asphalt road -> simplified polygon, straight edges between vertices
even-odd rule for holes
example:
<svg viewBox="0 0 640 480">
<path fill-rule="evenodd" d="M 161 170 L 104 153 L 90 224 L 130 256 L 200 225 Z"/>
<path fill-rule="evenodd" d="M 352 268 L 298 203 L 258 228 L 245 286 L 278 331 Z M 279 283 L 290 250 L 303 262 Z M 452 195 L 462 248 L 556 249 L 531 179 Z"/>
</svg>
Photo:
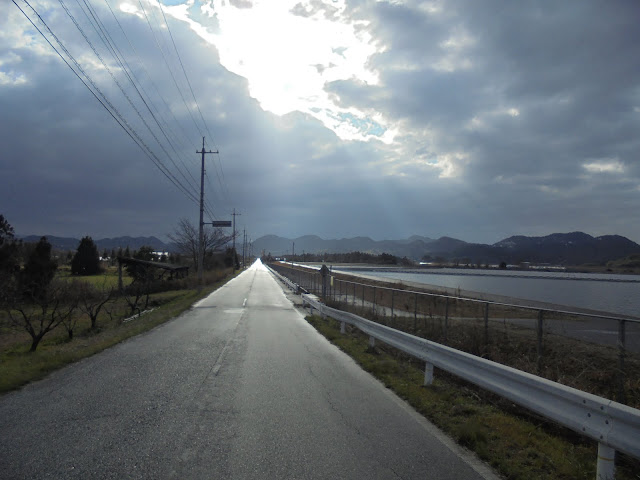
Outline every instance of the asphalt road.
<svg viewBox="0 0 640 480">
<path fill-rule="evenodd" d="M 258 263 L 182 315 L 156 329 L 57 372 L 18 391 L 0 397 L 0 479 L 45 478 L 99 478 L 310 479 L 314 478 L 393 479 L 469 479 L 496 478 L 490 470 L 460 449 L 311 328 L 266 269 Z"/>
</svg>

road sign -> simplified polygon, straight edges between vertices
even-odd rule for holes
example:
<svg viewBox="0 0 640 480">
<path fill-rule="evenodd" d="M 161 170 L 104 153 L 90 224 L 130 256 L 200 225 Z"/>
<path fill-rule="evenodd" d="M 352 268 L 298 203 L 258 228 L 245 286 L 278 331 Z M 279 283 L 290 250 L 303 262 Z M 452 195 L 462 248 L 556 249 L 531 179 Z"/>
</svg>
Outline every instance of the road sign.
<svg viewBox="0 0 640 480">
<path fill-rule="evenodd" d="M 214 221 L 210 224 L 214 227 L 230 227 L 232 226 L 232 222 L 230 221 Z"/>
</svg>

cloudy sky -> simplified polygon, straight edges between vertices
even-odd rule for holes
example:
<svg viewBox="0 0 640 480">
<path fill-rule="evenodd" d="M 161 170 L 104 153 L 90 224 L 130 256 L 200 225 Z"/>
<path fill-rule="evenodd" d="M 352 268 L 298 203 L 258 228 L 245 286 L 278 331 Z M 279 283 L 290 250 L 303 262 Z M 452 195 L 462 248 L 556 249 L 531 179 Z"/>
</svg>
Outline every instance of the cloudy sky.
<svg viewBox="0 0 640 480">
<path fill-rule="evenodd" d="M 536 235 L 580 230 L 593 235 L 620 234 L 640 242 L 640 6 L 637 1 L 434 1 L 302 0 L 27 0 L 0 0 L 0 210 L 19 233 L 102 237 L 149 235 L 164 237 L 183 216 L 197 223 L 200 151 L 204 135 L 207 149 L 220 151 L 206 158 L 207 219 L 228 220 L 234 207 L 241 215 L 237 222 L 253 239 L 268 233 L 291 237 L 314 233 L 328 239 L 364 235 L 377 239 L 395 239 L 417 234 L 436 238 L 445 235 L 475 242 L 493 243 L 513 234 Z"/>
</svg>

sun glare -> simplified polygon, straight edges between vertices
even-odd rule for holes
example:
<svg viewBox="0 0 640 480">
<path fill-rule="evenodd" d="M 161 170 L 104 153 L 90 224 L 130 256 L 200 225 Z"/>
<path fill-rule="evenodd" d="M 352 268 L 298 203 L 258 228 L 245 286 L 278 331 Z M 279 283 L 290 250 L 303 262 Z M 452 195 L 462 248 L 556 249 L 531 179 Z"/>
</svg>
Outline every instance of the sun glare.
<svg viewBox="0 0 640 480">
<path fill-rule="evenodd" d="M 299 111 L 314 116 L 342 138 L 353 140 L 368 140 L 375 138 L 387 143 L 393 140 L 393 134 L 380 115 L 343 108 L 335 103 L 325 90 L 326 83 L 338 80 L 351 80 L 374 86 L 378 81 L 376 73 L 367 68 L 367 60 L 377 51 L 370 37 L 344 14 L 344 1 L 331 1 L 319 10 L 317 2 L 304 3 L 297 0 L 255 0 L 236 6 L 228 1 L 204 2 L 200 10 L 205 16 L 216 17 L 219 30 L 214 34 L 203 35 L 197 27 L 197 19 L 193 16 L 187 19 L 180 15 L 181 19 L 189 22 L 194 30 L 218 49 L 221 64 L 230 71 L 248 79 L 249 94 L 258 101 L 263 109 L 278 115 Z"/>
</svg>

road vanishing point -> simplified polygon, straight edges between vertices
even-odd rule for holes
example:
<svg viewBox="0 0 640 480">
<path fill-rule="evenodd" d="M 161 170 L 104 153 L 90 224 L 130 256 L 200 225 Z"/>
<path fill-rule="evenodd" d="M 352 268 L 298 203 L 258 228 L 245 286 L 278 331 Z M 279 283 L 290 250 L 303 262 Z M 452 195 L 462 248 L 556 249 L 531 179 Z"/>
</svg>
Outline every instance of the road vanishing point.
<svg viewBox="0 0 640 480">
<path fill-rule="evenodd" d="M 259 262 L 176 318 L 152 330 L 56 372 L 44 379 L 0 397 L 0 478 L 7 479 L 325 479 L 498 479 L 491 469 L 449 439 L 314 330 L 268 270 Z"/>
</svg>

